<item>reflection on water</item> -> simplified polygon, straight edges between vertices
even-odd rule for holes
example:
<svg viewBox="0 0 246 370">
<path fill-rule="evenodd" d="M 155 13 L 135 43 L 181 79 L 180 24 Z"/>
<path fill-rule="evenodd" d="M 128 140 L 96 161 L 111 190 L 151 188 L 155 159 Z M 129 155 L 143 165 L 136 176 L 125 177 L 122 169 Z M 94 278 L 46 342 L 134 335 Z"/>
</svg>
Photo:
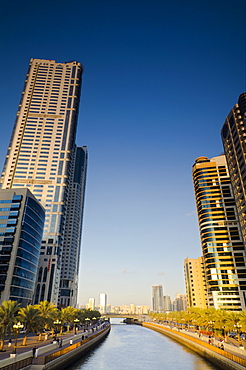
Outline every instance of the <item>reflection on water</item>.
<svg viewBox="0 0 246 370">
<path fill-rule="evenodd" d="M 219 370 L 219 368 L 204 359 L 186 347 L 155 331 L 135 325 L 114 325 L 114 323 L 120 323 L 123 319 L 112 319 L 111 322 L 113 324 L 109 336 L 96 348 L 80 360 L 68 368 L 68 370 L 121 370 L 129 369 L 134 370 L 138 369 L 145 370 L 211 370 Z"/>
</svg>

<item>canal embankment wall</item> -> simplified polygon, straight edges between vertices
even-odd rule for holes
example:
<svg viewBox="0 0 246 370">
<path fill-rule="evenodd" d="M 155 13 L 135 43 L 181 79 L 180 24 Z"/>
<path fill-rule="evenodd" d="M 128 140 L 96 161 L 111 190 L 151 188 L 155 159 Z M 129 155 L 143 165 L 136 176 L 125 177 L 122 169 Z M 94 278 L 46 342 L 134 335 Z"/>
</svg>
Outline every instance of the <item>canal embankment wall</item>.
<svg viewBox="0 0 246 370">
<path fill-rule="evenodd" d="M 173 330 L 158 324 L 143 322 L 142 326 L 159 332 L 181 343 L 194 351 L 223 370 L 245 370 L 246 366 L 246 360 L 238 356 L 233 354 L 226 351 L 226 344 L 224 344 L 225 350 L 222 350 L 197 338 L 194 338 L 184 333 L 180 332 L 174 332 Z"/>
<path fill-rule="evenodd" d="M 81 334 L 73 337 L 73 342 L 76 342 L 70 345 L 71 338 L 64 339 L 63 344 L 64 348 L 57 350 L 57 344 L 52 344 L 41 347 L 39 349 L 38 357 L 34 359 L 32 357 L 32 351 L 28 351 L 24 353 L 18 355 L 14 358 L 9 358 L 1 360 L 0 367 L 1 370 L 16 370 L 20 369 L 31 370 L 58 370 L 66 369 L 69 365 L 78 360 L 84 355 L 100 343 L 109 334 L 110 330 L 110 325 L 104 329 L 98 332 L 83 340 L 75 341 L 81 338 Z"/>
</svg>

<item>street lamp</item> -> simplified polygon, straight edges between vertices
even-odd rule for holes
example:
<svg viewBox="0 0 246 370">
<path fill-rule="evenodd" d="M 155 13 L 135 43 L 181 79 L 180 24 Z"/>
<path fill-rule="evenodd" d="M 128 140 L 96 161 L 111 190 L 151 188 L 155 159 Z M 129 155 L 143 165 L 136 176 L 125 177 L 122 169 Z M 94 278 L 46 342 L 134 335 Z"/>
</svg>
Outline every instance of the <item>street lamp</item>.
<svg viewBox="0 0 246 370">
<path fill-rule="evenodd" d="M 236 330 L 238 338 L 239 346 L 242 347 L 242 344 L 240 334 L 241 328 L 242 326 L 237 322 L 234 326 Z"/>
<path fill-rule="evenodd" d="M 87 329 L 88 327 L 88 326 L 90 319 L 89 318 L 85 318 L 85 320 L 87 324 Z"/>
<path fill-rule="evenodd" d="M 74 334 L 76 334 L 76 324 L 81 320 L 78 319 L 74 319 Z"/>
<path fill-rule="evenodd" d="M 61 321 L 57 319 L 58 320 L 54 321 L 54 324 L 55 326 L 58 325 L 56 326 L 61 325 Z"/>
<path fill-rule="evenodd" d="M 14 354 L 16 354 L 17 346 L 17 341 L 18 335 L 20 331 L 24 326 L 24 325 L 19 322 L 18 323 L 13 325 L 13 328 L 15 332 L 15 343 L 14 350 Z"/>
</svg>

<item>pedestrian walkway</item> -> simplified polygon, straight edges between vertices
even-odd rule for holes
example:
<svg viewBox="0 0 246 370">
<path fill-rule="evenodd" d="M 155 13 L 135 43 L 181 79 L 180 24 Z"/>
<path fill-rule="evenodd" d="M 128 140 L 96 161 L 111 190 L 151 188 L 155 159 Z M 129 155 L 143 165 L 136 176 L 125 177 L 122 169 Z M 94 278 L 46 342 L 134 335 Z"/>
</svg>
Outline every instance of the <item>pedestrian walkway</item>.
<svg viewBox="0 0 246 370">
<path fill-rule="evenodd" d="M 245 347 L 245 342 L 244 340 L 244 344 L 242 340 L 243 346 L 244 348 L 239 348 L 239 344 L 236 340 L 231 338 L 227 338 L 227 341 L 225 341 L 224 346 L 224 350 L 245 360 L 246 360 L 246 352 L 244 345 Z M 198 332 L 190 331 L 187 329 L 181 330 L 175 327 L 171 328 L 174 332 L 184 332 L 185 334 L 200 340 L 206 343 L 208 343 L 209 340 L 209 336 L 203 334 L 200 338 Z M 211 344 L 211 346 L 214 346 L 218 348 L 220 347 L 220 337 L 214 337 L 214 339 Z M 169 329 L 170 329 L 169 325 L 160 324 Z"/>
<path fill-rule="evenodd" d="M 53 338 L 49 338 L 45 340 L 43 335 L 43 339 L 41 341 L 39 340 L 37 335 L 33 335 L 27 338 L 27 345 L 25 346 L 20 345 L 22 344 L 23 338 L 18 338 L 17 343 L 17 347 L 16 351 L 17 355 L 20 354 L 30 351 L 36 346 L 38 350 L 44 347 L 53 343 Z M 60 334 L 56 336 L 59 341 L 56 348 L 48 352 L 54 352 L 60 349 L 60 340 L 61 342 L 61 339 L 63 344 L 65 340 L 69 338 L 70 339 L 68 343 L 68 344 L 62 346 L 62 348 L 66 348 L 65 347 L 70 345 L 70 340 L 74 343 L 80 341 L 82 337 L 82 335 L 86 335 L 85 334 L 84 330 L 78 330 L 75 336 L 75 334 L 71 332 L 66 332 L 61 335 L 62 334 Z M 0 361 L 4 359 L 9 358 L 12 353 L 13 353 L 15 344 L 15 340 L 12 340 L 11 347 L 8 347 L 8 341 L 5 341 L 4 352 L 0 352 Z M 92 333 L 91 328 L 89 334 L 88 332 L 88 337 L 92 335 Z"/>
</svg>

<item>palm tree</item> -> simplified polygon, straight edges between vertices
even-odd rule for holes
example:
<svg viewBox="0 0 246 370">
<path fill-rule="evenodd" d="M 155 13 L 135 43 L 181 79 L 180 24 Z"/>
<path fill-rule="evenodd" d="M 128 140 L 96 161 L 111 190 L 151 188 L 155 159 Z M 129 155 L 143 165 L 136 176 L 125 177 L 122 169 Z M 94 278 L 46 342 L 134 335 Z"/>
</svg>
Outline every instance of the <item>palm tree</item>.
<svg viewBox="0 0 246 370">
<path fill-rule="evenodd" d="M 76 318 L 76 309 L 73 307 L 69 306 L 65 308 L 62 308 L 61 311 L 61 317 L 60 319 L 63 325 L 65 322 L 67 325 L 67 331 L 71 330 L 70 329 L 70 325 L 74 323 L 74 319 Z"/>
<path fill-rule="evenodd" d="M 58 310 L 54 304 L 50 302 L 46 301 L 41 301 L 39 304 L 34 306 L 34 308 L 38 309 L 40 311 L 40 315 L 43 321 L 43 327 L 49 329 L 53 328 L 54 324 L 53 324 L 55 319 L 57 318 L 58 314 L 57 312 Z"/>
<path fill-rule="evenodd" d="M 214 324 L 216 329 L 218 329 L 222 331 L 222 335 L 225 336 L 225 333 L 226 323 L 228 319 L 228 315 L 227 311 L 219 309 L 219 310 L 216 311 L 215 316 L 214 315 L 215 320 Z"/>
<path fill-rule="evenodd" d="M 228 313 L 227 318 L 225 325 L 225 328 L 226 334 L 231 331 L 234 331 L 236 329 L 238 335 L 238 339 L 240 343 L 240 334 L 238 328 L 239 328 L 240 314 L 232 311 Z"/>
<path fill-rule="evenodd" d="M 246 311 L 242 311 L 239 316 L 239 320 L 238 324 L 241 325 L 242 331 L 245 332 L 246 330 Z"/>
<path fill-rule="evenodd" d="M 18 311 L 19 309 L 19 305 L 16 301 L 12 301 L 11 300 L 7 301 L 3 301 L 2 305 L 0 307 L 0 316 L 1 330 L 0 351 L 3 351 L 5 338 L 6 334 L 6 330 L 11 331 L 14 322 Z"/>
<path fill-rule="evenodd" d="M 26 345 L 27 339 L 29 332 L 36 332 L 40 330 L 42 328 L 43 324 L 43 320 L 40 314 L 40 313 L 39 309 L 35 308 L 31 305 L 27 305 L 29 306 L 24 307 L 19 310 L 19 320 L 25 324 L 26 331 L 22 344 L 24 346 Z"/>
</svg>

